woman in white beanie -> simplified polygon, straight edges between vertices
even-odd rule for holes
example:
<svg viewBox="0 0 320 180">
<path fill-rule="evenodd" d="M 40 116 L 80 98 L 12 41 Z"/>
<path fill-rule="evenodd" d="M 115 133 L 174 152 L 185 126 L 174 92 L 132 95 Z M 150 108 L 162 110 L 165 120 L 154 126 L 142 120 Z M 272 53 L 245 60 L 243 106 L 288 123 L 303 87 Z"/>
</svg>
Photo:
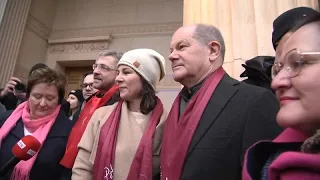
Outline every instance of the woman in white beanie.
<svg viewBox="0 0 320 180">
<path fill-rule="evenodd" d="M 76 180 L 81 179 L 90 179 L 99 180 L 108 179 L 122 180 L 126 179 L 135 180 L 151 180 L 156 177 L 160 178 L 160 162 L 159 155 L 164 125 L 167 115 L 159 98 L 155 95 L 156 89 L 156 84 L 165 76 L 165 61 L 164 57 L 155 51 L 150 49 L 136 49 L 127 52 L 123 55 L 118 64 L 118 75 L 115 82 L 119 85 L 119 92 L 122 100 L 113 105 L 100 108 L 93 115 L 78 146 L 79 150 L 72 172 L 72 179 Z"/>
</svg>

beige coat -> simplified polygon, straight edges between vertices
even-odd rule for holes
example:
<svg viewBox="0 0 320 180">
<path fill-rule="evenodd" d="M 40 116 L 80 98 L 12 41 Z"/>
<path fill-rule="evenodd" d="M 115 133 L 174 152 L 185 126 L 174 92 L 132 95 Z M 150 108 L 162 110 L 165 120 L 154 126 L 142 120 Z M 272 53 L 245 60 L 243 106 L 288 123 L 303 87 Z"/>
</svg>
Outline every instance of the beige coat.
<svg viewBox="0 0 320 180">
<path fill-rule="evenodd" d="M 149 119 L 143 122 L 139 123 L 135 120 L 128 108 L 126 103 L 124 102 L 122 106 L 116 148 L 114 168 L 114 180 L 125 180 L 129 172 L 132 161 L 138 147 L 140 141 Z M 118 103 L 115 103 L 114 105 L 102 107 L 96 110 L 91 119 L 85 131 L 79 144 L 78 143 L 79 152 L 76 158 L 72 171 L 72 180 L 91 180 L 93 177 L 93 165 L 95 158 L 101 128 Z M 160 170 L 160 149 L 164 125 L 167 115 L 166 111 L 162 116 L 160 122 L 157 126 L 154 138 L 153 149 L 153 175 L 159 174 Z"/>
</svg>

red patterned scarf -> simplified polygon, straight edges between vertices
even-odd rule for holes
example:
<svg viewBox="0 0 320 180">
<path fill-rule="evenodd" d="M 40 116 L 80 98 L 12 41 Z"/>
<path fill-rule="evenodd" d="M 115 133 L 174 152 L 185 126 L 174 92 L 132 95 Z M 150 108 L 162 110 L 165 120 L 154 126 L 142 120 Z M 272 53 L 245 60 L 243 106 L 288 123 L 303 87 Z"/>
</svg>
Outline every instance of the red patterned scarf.
<svg viewBox="0 0 320 180">
<path fill-rule="evenodd" d="M 123 101 L 120 101 L 114 110 L 108 118 L 105 124 L 101 127 L 100 133 L 96 156 L 95 158 L 93 170 L 93 180 L 103 180 L 105 176 L 106 168 L 110 169 L 109 170 L 107 175 L 107 179 L 114 179 L 113 171 L 115 156 L 117 134 L 120 121 L 121 113 L 121 109 Z M 152 165 L 153 155 L 152 151 L 153 139 L 155 132 L 157 126 L 163 113 L 163 106 L 160 100 L 157 97 L 157 104 L 150 117 L 150 119 L 142 137 L 130 168 L 130 170 L 126 180 L 152 180 Z"/>
<path fill-rule="evenodd" d="M 77 146 L 80 141 L 83 134 L 91 117 L 96 109 L 105 105 L 112 97 L 116 92 L 118 90 L 118 86 L 114 86 L 101 98 L 99 98 L 95 96 L 90 99 L 86 104 L 82 111 L 81 112 L 77 121 L 73 127 L 68 140 L 66 151 L 64 156 L 60 162 L 60 164 L 68 168 L 72 168 L 75 160 L 78 153 L 78 149 Z"/>
<path fill-rule="evenodd" d="M 162 180 L 176 180 L 180 178 L 182 171 L 185 158 L 190 144 L 193 136 L 203 113 L 212 95 L 225 73 L 224 68 L 219 68 L 207 78 L 202 86 L 194 96 L 190 100 L 187 105 L 186 109 L 179 119 L 180 99 L 180 95 L 178 95 L 174 102 L 166 122 L 162 144 L 161 157 L 161 164 Z"/>
</svg>

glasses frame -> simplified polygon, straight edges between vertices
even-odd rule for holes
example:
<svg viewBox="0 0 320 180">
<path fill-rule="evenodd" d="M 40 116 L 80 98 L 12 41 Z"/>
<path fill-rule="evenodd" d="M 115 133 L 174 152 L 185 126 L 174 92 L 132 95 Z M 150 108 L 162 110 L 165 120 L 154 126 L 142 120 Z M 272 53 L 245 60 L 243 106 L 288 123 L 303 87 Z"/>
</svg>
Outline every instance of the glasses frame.
<svg viewBox="0 0 320 180">
<path fill-rule="evenodd" d="M 107 72 L 114 71 L 118 72 L 118 70 L 116 69 L 111 68 L 103 64 L 93 64 L 92 66 L 93 70 L 97 69 L 97 68 L 101 70 L 102 71 Z"/>
<path fill-rule="evenodd" d="M 302 65 L 300 66 L 298 71 L 296 73 L 292 74 L 292 68 L 290 66 L 286 66 L 286 61 L 288 61 L 286 57 L 293 51 L 296 51 L 300 58 L 300 61 L 303 61 L 303 56 L 308 55 L 320 55 L 320 50 L 319 52 L 315 51 L 311 52 L 302 52 L 300 51 L 296 48 L 293 49 L 287 52 L 285 56 L 285 60 L 284 64 L 279 62 L 275 62 L 272 66 L 271 71 L 271 76 L 273 80 L 279 73 L 280 73 L 283 68 L 288 72 L 290 78 L 292 78 L 298 76 L 300 74 L 302 67 Z M 277 66 L 281 68 L 275 76 L 273 72 L 276 71 L 273 69 Z M 320 61 L 320 57 L 319 59 L 313 60 L 308 60 L 308 62 L 311 62 Z"/>
<path fill-rule="evenodd" d="M 89 85 L 89 89 L 90 87 L 92 90 L 93 86 L 93 83 L 91 83 L 87 84 L 85 85 L 87 86 L 83 86 L 86 84 L 81 84 L 80 87 L 83 89 L 88 87 Z"/>
</svg>

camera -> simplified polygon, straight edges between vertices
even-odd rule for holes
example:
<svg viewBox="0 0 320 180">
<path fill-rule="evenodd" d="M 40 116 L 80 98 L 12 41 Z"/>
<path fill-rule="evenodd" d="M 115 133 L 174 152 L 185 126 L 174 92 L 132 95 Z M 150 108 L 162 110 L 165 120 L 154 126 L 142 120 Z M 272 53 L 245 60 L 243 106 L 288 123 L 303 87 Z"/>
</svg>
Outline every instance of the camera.
<svg viewBox="0 0 320 180">
<path fill-rule="evenodd" d="M 20 81 L 14 81 L 18 84 L 15 85 L 15 91 L 18 93 L 22 93 L 26 92 L 26 85 L 23 85 L 25 84 L 18 82 Z"/>
</svg>

